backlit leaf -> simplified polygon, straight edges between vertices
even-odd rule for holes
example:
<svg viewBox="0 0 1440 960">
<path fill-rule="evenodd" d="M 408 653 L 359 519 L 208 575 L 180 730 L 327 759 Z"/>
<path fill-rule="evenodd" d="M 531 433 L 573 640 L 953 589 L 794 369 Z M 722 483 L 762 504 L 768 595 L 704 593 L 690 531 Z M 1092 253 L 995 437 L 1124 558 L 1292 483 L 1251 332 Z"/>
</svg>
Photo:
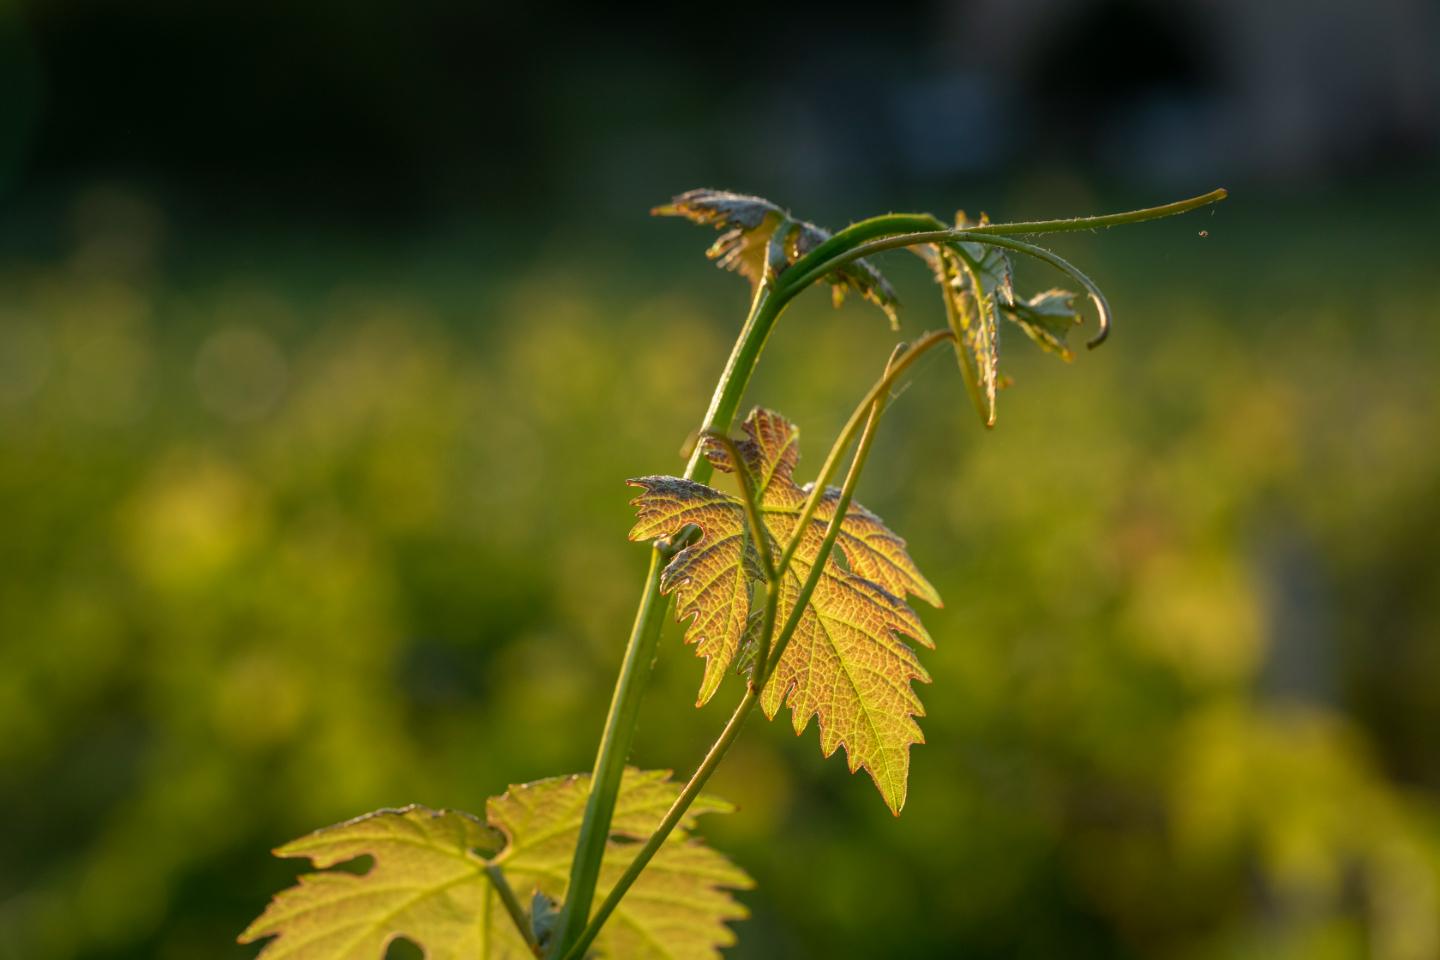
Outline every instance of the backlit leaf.
<svg viewBox="0 0 1440 960">
<path fill-rule="evenodd" d="M 502 841 L 490 827 L 468 814 L 413 806 L 398 810 L 382 810 L 316 832 L 275 850 L 277 857 L 307 857 L 321 870 L 367 855 L 375 861 L 363 875 L 334 871 L 302 875 L 297 885 L 278 894 L 267 909 L 240 937 L 241 943 L 276 935 L 260 953 L 262 960 L 380 960 L 391 942 L 403 936 L 424 947 L 428 960 L 461 960 L 465 958 L 519 958 L 531 955 L 498 904 L 494 889 L 484 875 L 485 858 L 474 851 L 495 850 Z"/>
<path fill-rule="evenodd" d="M 920 572 L 906 551 L 905 541 L 888 529 L 879 517 L 852 500 L 837 541 L 851 570 L 901 598 L 913 593 L 935 607 L 942 603 L 938 592 Z M 838 488 L 827 488 L 816 512 L 817 520 L 829 523 L 839 498 Z M 804 489 L 807 495 L 812 487 L 808 483 Z"/>
<path fill-rule="evenodd" d="M 905 800 L 910 745 L 924 741 L 915 718 L 924 711 L 910 684 L 930 679 L 902 635 L 933 647 L 930 637 L 904 598 L 911 593 L 937 606 L 941 599 L 907 554 L 904 542 L 873 513 L 853 502 L 846 513 L 837 544 L 844 566 L 833 553 L 762 696 L 761 707 L 771 719 L 788 703 L 796 733 L 803 732 L 812 716 L 819 719 L 822 752 L 827 756 L 844 744 L 851 772 L 864 766 L 892 810 L 898 813 Z M 697 524 L 703 534 L 667 565 L 661 588 L 675 596 L 677 618 L 688 621 L 685 637 L 708 660 L 699 701 L 708 699 L 731 662 L 753 658 L 756 614 L 761 604 L 763 573 L 752 557 L 743 502 L 705 485 L 672 477 L 644 477 L 629 482 L 645 491 L 633 501 L 639 515 L 630 539 L 651 540 L 667 536 L 686 524 Z M 759 499 L 762 522 L 777 557 L 794 532 L 808 492 L 792 478 L 798 459 L 798 429 L 778 414 L 756 408 L 745 421 L 737 449 Z M 781 583 L 778 624 L 784 624 L 814 563 L 838 501 L 838 490 L 826 491 Z M 710 442 L 704 451 L 718 470 L 732 472 L 737 468 L 722 445 Z"/>
<path fill-rule="evenodd" d="M 702 484 L 679 478 L 654 478 L 646 496 L 635 502 L 640 511 L 630 539 L 658 539 L 692 522 L 703 531 L 700 541 L 678 552 L 662 572 L 661 591 L 674 597 L 678 619 L 692 618 L 685 637 L 707 661 L 697 705 L 707 702 L 717 689 L 734 655 L 749 612 L 752 583 L 763 577 L 742 513 L 738 526 L 733 521 L 738 502 Z"/>
<path fill-rule="evenodd" d="M 999 318 L 1001 311 L 1014 302 L 1012 270 L 1008 256 L 1000 248 L 968 241 L 935 245 L 928 257 L 942 291 L 948 321 L 956 337 L 954 346 L 965 383 L 974 405 L 985 426 L 993 427 L 996 421 L 996 400 L 1001 381 L 999 373 Z M 976 226 L 977 222 L 968 221 L 962 213 L 957 216 L 957 227 Z"/>
<path fill-rule="evenodd" d="M 1003 316 L 1016 324 L 1039 346 L 1069 362 L 1074 356 L 1066 341 L 1069 330 L 1082 322 L 1072 292 L 1053 288 L 1021 301 L 1015 298 L 1012 266 L 1008 255 L 999 247 L 966 240 L 913 248 L 931 268 L 941 289 L 949 323 L 956 336 L 955 349 L 967 391 L 984 425 L 995 426 L 997 393 L 1009 382 L 999 371 L 999 318 Z M 957 227 L 964 228 L 987 223 L 986 218 L 970 222 L 963 213 L 957 215 Z"/>
<path fill-rule="evenodd" d="M 723 232 L 706 254 L 722 268 L 738 272 L 756 286 L 768 271 L 778 274 L 831 237 L 829 231 L 794 216 L 763 198 L 710 189 L 695 189 L 651 210 L 654 215 L 681 216 L 697 223 L 712 225 Z M 898 323 L 896 294 L 886 278 L 867 260 L 859 259 L 838 268 L 827 275 L 837 307 L 848 289 L 880 308 L 894 327 Z"/>
<path fill-rule="evenodd" d="M 1036 343 L 1046 350 L 1055 353 L 1069 363 L 1074 356 L 1066 341 L 1069 331 L 1083 322 L 1074 302 L 1077 295 L 1072 292 L 1058 289 L 1053 289 L 1035 295 L 1027 300 L 1003 306 L 1004 314 L 1019 326 Z"/>
<path fill-rule="evenodd" d="M 422 947 L 428 960 L 517 960 L 534 956 L 513 925 L 485 871 L 491 865 L 499 867 L 522 902 L 544 906 L 534 927 L 545 932 L 552 903 L 562 902 L 589 787 L 589 776 L 577 775 L 516 786 L 487 802 L 487 822 L 463 813 L 418 807 L 379 811 L 311 834 L 276 850 L 278 857 L 307 857 L 321 870 L 364 856 L 374 860 L 366 872 L 329 871 L 302 876 L 296 886 L 280 893 L 239 939 L 244 943 L 274 936 L 260 953 L 261 960 L 382 960 L 390 942 L 403 937 Z M 620 904 L 595 942 L 594 953 L 603 957 L 651 960 L 710 960 L 735 939 L 725 923 L 747 915 L 727 891 L 753 885 L 742 871 L 691 835 L 697 815 L 731 810 L 724 802 L 701 795 Z M 597 892 L 602 899 L 680 792 L 665 772 L 627 769 L 620 791 Z"/>
</svg>

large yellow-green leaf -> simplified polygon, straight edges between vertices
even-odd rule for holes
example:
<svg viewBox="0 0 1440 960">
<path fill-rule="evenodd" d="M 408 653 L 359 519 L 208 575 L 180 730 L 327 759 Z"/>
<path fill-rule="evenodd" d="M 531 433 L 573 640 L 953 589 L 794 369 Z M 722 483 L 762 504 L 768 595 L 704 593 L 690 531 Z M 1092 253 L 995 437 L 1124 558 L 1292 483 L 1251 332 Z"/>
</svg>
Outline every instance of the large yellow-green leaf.
<svg viewBox="0 0 1440 960">
<path fill-rule="evenodd" d="M 702 794 L 627 893 L 595 944 L 600 956 L 629 960 L 696 960 L 719 957 L 718 948 L 735 942 L 725 921 L 742 919 L 749 914 L 726 890 L 749 888 L 754 884 L 744 872 L 690 834 L 699 815 L 733 810 L 726 802 Z M 511 842 L 495 859 L 517 888 L 536 889 L 562 902 L 588 793 L 589 776 L 551 779 L 513 789 L 486 804 L 489 819 Z M 669 772 L 626 770 L 611 823 L 611 839 L 600 873 L 596 902 L 600 904 L 639 848 L 635 842 L 647 839 L 672 805 L 681 788 L 668 780 Z"/>
<path fill-rule="evenodd" d="M 487 802 L 487 823 L 464 813 L 417 807 L 380 811 L 319 831 L 277 849 L 278 857 L 307 857 L 321 870 L 367 855 L 374 861 L 364 873 L 332 871 L 302 876 L 296 886 L 280 893 L 240 938 L 243 943 L 274 936 L 261 952 L 261 960 L 382 960 L 391 941 L 403 937 L 421 946 L 428 960 L 514 960 L 534 956 L 512 924 L 485 870 L 497 866 L 525 904 L 538 892 L 561 902 L 588 792 L 589 776 L 578 775 L 519 785 Z M 630 890 L 603 930 L 594 948 L 598 956 L 647 960 L 708 960 L 719 957 L 718 949 L 735 941 L 725 922 L 746 917 L 746 910 L 726 891 L 752 886 L 745 873 L 690 834 L 698 814 L 730 810 L 722 800 L 701 796 Z M 602 899 L 664 815 L 680 791 L 664 772 L 627 770 L 621 787 L 598 887 Z"/>
<path fill-rule="evenodd" d="M 383 810 L 320 830 L 274 851 L 280 857 L 307 857 L 321 870 L 364 856 L 373 857 L 373 865 L 363 874 L 335 871 L 303 875 L 295 886 L 278 894 L 264 913 L 239 937 L 242 943 L 276 935 L 259 954 L 265 960 L 380 960 L 392 941 L 403 936 L 425 947 L 427 960 L 472 960 L 476 958 L 523 958 L 531 955 L 498 905 L 494 889 L 483 873 L 486 861 L 476 850 L 495 849 L 501 841 L 491 828 L 468 814 L 413 806 L 400 810 Z"/>
<path fill-rule="evenodd" d="M 910 745 L 924 741 L 916 720 L 924 711 L 910 684 L 930 679 L 902 635 L 933 646 L 925 628 L 903 598 L 912 594 L 938 606 L 941 598 L 908 556 L 904 542 L 870 511 L 853 502 L 846 512 L 837 545 L 846 565 L 831 556 L 764 691 L 760 705 L 771 719 L 788 703 L 796 733 L 803 732 L 811 717 L 818 717 L 822 750 L 827 757 L 844 744 L 850 771 L 865 767 L 891 809 L 898 813 L 905 801 Z M 629 535 L 638 541 L 667 537 L 691 523 L 701 529 L 700 537 L 676 555 L 665 569 L 661 588 L 675 596 L 677 619 L 688 620 L 686 638 L 707 661 L 699 699 L 709 699 L 725 670 L 745 655 L 744 644 L 752 642 L 762 574 L 750 544 L 743 502 L 705 485 L 675 477 L 644 477 L 629 482 L 645 491 L 633 501 L 639 519 Z M 808 492 L 792 476 L 798 461 L 798 429 L 779 414 L 756 408 L 746 420 L 736 446 L 760 502 L 760 515 L 776 557 L 795 531 Z M 784 624 L 819 553 L 824 532 L 838 502 L 838 491 L 827 489 L 782 581 L 777 622 Z M 737 468 L 721 445 L 707 443 L 706 454 L 722 472 Z"/>
</svg>

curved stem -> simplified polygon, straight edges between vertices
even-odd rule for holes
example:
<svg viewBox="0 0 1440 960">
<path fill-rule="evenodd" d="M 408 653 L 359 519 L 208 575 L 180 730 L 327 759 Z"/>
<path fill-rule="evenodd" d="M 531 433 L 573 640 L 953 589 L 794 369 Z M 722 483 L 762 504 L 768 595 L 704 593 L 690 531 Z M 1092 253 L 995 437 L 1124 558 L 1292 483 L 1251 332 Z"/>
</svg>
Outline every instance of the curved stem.
<svg viewBox="0 0 1440 960">
<path fill-rule="evenodd" d="M 1112 315 L 1107 298 L 1096 284 L 1078 268 L 1062 257 L 1042 247 L 1009 237 L 979 233 L 977 228 L 928 231 L 887 237 L 865 242 L 837 256 L 832 261 L 812 267 L 808 276 L 800 276 L 793 282 L 802 289 L 837 267 L 856 259 L 878 252 L 923 244 L 971 242 L 1000 247 L 1022 253 L 1044 262 L 1061 271 L 1083 286 L 1096 307 L 1100 330 L 1086 345 L 1093 349 L 1108 337 Z M 776 296 L 793 297 L 782 289 Z"/>
<path fill-rule="evenodd" d="M 976 232 L 992 235 L 1037 234 L 1098 229 L 1164 218 L 1185 213 L 1225 199 L 1229 193 L 1223 187 L 1200 196 L 1168 204 L 1111 214 L 1053 220 L 986 224 L 970 228 Z M 860 221 L 838 232 L 793 265 L 785 274 L 805 272 L 816 265 L 825 262 L 863 242 L 877 237 L 944 229 L 949 225 L 930 214 L 889 214 Z M 786 277 L 783 273 L 781 279 L 782 286 Z"/>
<path fill-rule="evenodd" d="M 762 690 L 785 652 L 832 553 L 875 436 L 878 424 L 889 398 L 888 387 L 893 380 L 892 371 L 901 366 L 897 361 L 922 352 L 914 349 L 899 357 L 893 355 L 884 375 L 876 385 L 884 384 L 870 401 L 864 429 L 859 440 L 837 502 L 807 576 L 792 604 L 784 625 L 774 642 L 760 676 L 759 686 Z M 794 549 L 804 538 L 805 526 L 797 526 L 785 553 L 793 557 Z M 811 494 L 824 489 L 818 480 Z M 943 337 L 931 342 L 943 342 Z"/>
<path fill-rule="evenodd" d="M 776 295 L 785 302 L 836 268 L 861 257 L 881 251 L 948 239 L 986 242 L 1041 258 L 1085 286 L 1099 313 L 1100 329 L 1086 346 L 1093 349 L 1107 339 L 1110 323 L 1110 309 L 1098 287 L 1068 261 L 1042 248 L 1001 238 L 1018 234 L 1038 234 L 1098 229 L 1159 219 L 1186 213 L 1225 199 L 1229 192 L 1222 188 L 1200 196 L 1168 204 L 1113 214 L 1056 220 L 987 224 L 947 231 L 942 221 L 930 215 L 894 214 L 862 221 L 840 232 L 794 264 L 778 277 Z"/>
<path fill-rule="evenodd" d="M 981 241 L 1020 252 L 1046 263 L 1069 276 L 1085 289 L 1096 309 L 1098 325 L 1097 333 L 1086 344 L 1088 349 L 1094 349 L 1103 343 L 1109 334 L 1113 315 L 1107 298 L 1099 286 L 1077 267 L 1059 255 L 1038 246 L 1009 238 L 989 237 Z"/>
<path fill-rule="evenodd" d="M 826 263 L 859 244 L 877 237 L 941 229 L 949 225 L 931 214 L 886 214 L 857 222 L 837 232 L 780 274 L 777 285 L 783 289 L 798 285 L 786 282 L 786 277 L 808 271 L 817 264 Z M 797 286 L 802 289 L 812 281 Z"/>
<path fill-rule="evenodd" d="M 1168 204 L 1113 214 L 1053 220 L 984 224 L 969 229 L 973 231 L 993 235 L 1029 235 L 1098 229 L 1165 218 L 1185 213 L 1226 199 L 1228 191 L 1222 187 L 1205 194 Z"/>
<path fill-rule="evenodd" d="M 888 391 L 898 377 L 930 349 L 939 344 L 954 340 L 956 336 L 949 330 L 930 332 L 917 339 L 899 357 L 893 357 L 881 378 L 873 385 L 853 411 L 831 448 L 802 508 L 796 530 L 777 562 L 777 575 L 783 575 L 799 546 L 801 533 L 812 520 L 827 486 L 837 470 L 840 459 L 864 424 L 873 404 Z"/>
</svg>

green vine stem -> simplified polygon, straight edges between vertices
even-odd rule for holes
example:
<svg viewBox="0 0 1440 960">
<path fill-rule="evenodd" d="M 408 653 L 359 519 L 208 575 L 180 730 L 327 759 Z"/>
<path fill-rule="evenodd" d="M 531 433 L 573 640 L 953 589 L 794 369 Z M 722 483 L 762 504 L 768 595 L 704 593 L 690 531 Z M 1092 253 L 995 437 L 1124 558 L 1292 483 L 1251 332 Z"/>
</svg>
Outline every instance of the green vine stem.
<svg viewBox="0 0 1440 960">
<path fill-rule="evenodd" d="M 679 823 L 723 759 L 759 700 L 767 676 L 762 674 L 758 682 L 752 681 L 721 733 L 655 830 L 637 853 L 573 945 L 562 954 L 563 960 L 579 960 L 630 888 Z M 860 438 L 842 489 L 839 507 L 828 523 L 826 533 L 808 578 L 789 619 L 796 622 L 833 549 L 875 436 L 877 426 L 889 396 L 888 388 L 905 367 L 894 363 L 893 356 L 885 374 L 858 408 L 867 412 L 865 429 Z M 783 565 L 766 587 L 767 625 L 761 643 L 764 650 L 774 627 L 774 611 L 784 570 Z M 827 460 L 838 459 L 851 440 L 843 433 L 837 439 Z M 941 335 L 923 338 L 928 347 L 954 337 L 948 330 Z M 792 546 L 803 539 L 803 528 L 797 527 L 789 542 Z M 765 661 L 759 660 L 756 667 L 757 675 Z M 795 625 L 787 621 L 787 626 L 792 634 Z M 776 643 L 777 661 L 782 645 Z M 737 457 L 737 470 L 744 471 Z M 917 349 L 908 352 L 917 354 L 925 352 Z M 786 554 L 793 556 L 793 550 L 787 549 Z M 755 536 L 764 536 L 762 529 Z"/>
<path fill-rule="evenodd" d="M 727 752 L 759 698 L 759 691 L 748 687 L 746 693 L 704 759 L 646 842 L 570 947 L 561 956 L 566 960 L 579 960 L 598 934 L 623 897 L 681 820 Z"/>
<path fill-rule="evenodd" d="M 854 410 L 839 434 L 814 481 L 810 492 L 801 510 L 796 530 L 804 530 L 812 520 L 827 487 L 838 468 L 839 461 L 859 430 L 865 423 L 871 407 L 881 395 L 888 391 L 898 377 L 930 349 L 939 344 L 954 340 L 954 334 L 948 330 L 930 332 L 919 338 L 902 353 L 892 357 L 884 375 L 874 384 Z M 777 562 L 777 570 L 782 573 L 789 565 L 800 542 L 798 537 L 793 537 Z"/>
<path fill-rule="evenodd" d="M 796 282 L 806 286 L 837 267 L 874 253 L 924 244 L 939 243 L 953 244 L 966 241 L 999 247 L 1021 253 L 1044 262 L 1062 272 L 1084 287 L 1096 308 L 1099 321 L 1099 333 L 1086 344 L 1091 348 L 1099 346 L 1108 335 L 1112 313 L 1107 299 L 1098 286 L 1076 266 L 1053 252 L 1033 244 L 1008 237 L 981 233 L 975 228 L 946 229 L 890 236 L 865 242 L 854 248 L 836 256 L 830 261 L 813 267 Z"/>
<path fill-rule="evenodd" d="M 768 278 L 757 287 L 749 313 L 720 377 L 703 421 L 701 432 L 728 433 L 759 357 L 778 317 L 795 293 L 778 296 L 773 280 Z M 697 443 L 688 460 L 684 478 L 706 483 L 713 473 L 713 468 L 703 454 L 701 446 Z"/>
<path fill-rule="evenodd" d="M 1226 199 L 1229 192 L 1223 188 L 1218 188 L 1203 195 L 1167 204 L 1114 214 L 1038 221 L 1023 221 L 980 225 L 971 229 L 976 232 L 992 235 L 1032 235 L 1100 229 L 1161 219 L 1183 214 Z"/>
<path fill-rule="evenodd" d="M 1102 333 L 1090 343 L 1096 346 L 1108 328 L 1108 307 L 1095 285 L 1060 257 L 1032 245 L 1003 239 L 1005 234 L 1035 234 L 1096 229 L 1177 215 L 1224 199 L 1227 191 L 1217 190 L 1202 196 L 1156 207 L 1095 217 L 985 225 L 963 230 L 943 230 L 944 222 L 930 215 L 891 214 L 860 221 L 837 233 L 776 277 L 768 276 L 757 286 L 748 315 L 717 384 L 702 425 L 702 432 L 728 433 L 760 355 L 780 314 L 793 298 L 836 267 L 871 252 L 928 241 L 927 234 L 943 235 L 941 241 L 970 240 L 1008 247 L 1048 261 L 1083 284 L 1101 311 Z M 660 573 L 668 559 L 656 544 L 598 750 L 585 811 L 557 933 L 555 954 L 569 957 L 581 954 L 575 947 L 584 931 L 592 940 L 604 918 L 587 924 L 619 787 L 667 605 L 659 593 Z M 714 471 L 697 443 L 683 476 L 705 483 Z M 827 469 L 816 483 L 821 489 L 836 466 L 827 459 Z M 624 890 L 618 885 L 606 902 L 617 901 Z M 740 728 L 732 716 L 731 741 Z M 779 644 L 768 659 L 778 662 Z M 783 569 L 789 558 L 782 556 L 777 568 Z M 759 696 L 753 679 L 750 692 Z M 766 635 L 773 631 L 773 614 Z"/>
<path fill-rule="evenodd" d="M 909 347 L 900 345 L 887 363 L 884 374 L 871 389 L 851 417 L 850 423 L 857 422 L 863 410 L 865 425 L 833 513 L 807 577 L 791 606 L 790 612 L 780 633 L 768 647 L 768 656 L 757 665 L 758 687 L 762 690 L 785 652 L 823 572 L 846 517 L 859 477 L 868 456 L 880 418 L 888 402 L 891 388 L 898 377 L 927 351 L 938 344 L 954 340 L 954 334 L 948 330 L 928 334 Z M 780 571 L 782 576 L 801 541 L 830 477 L 823 468 L 814 483 L 804 511 L 782 557 Z M 826 463 L 833 471 L 833 462 L 839 460 L 834 451 L 848 447 L 852 433 L 848 422 L 847 427 L 837 438 Z"/>
<path fill-rule="evenodd" d="M 651 666 L 654 660 L 667 604 L 660 592 L 660 574 L 669 558 L 660 543 L 652 551 L 649 569 L 598 750 L 565 898 L 557 928 L 557 951 L 562 951 L 578 937 L 589 917 L 618 793 Z M 774 297 L 771 282 L 758 284 L 747 318 L 719 380 L 701 432 L 727 433 L 761 352 L 775 322 L 789 298 Z M 714 471 L 697 442 L 683 476 L 704 483 Z"/>
<path fill-rule="evenodd" d="M 1224 200 L 1229 192 L 1221 188 L 1199 196 L 1168 204 L 1105 215 L 1049 220 L 986 224 L 970 228 L 971 232 L 993 235 L 1032 235 L 1100 229 L 1175 216 Z M 878 237 L 930 231 L 948 227 L 945 222 L 929 214 L 889 214 L 860 221 L 840 231 L 796 262 L 782 277 L 791 279 L 854 248 L 859 244 Z M 813 280 L 797 283 L 803 287 Z"/>
<path fill-rule="evenodd" d="M 571 905 L 583 904 L 582 918 L 588 912 L 605 847 L 626 759 L 638 718 L 643 692 L 654 659 L 666 604 L 659 587 L 660 572 L 670 558 L 658 547 L 652 551 L 645 591 L 634 622 L 599 748 L 584 816 L 572 865 L 570 885 L 559 929 L 565 931 Z"/>
<path fill-rule="evenodd" d="M 1086 345 L 1093 349 L 1105 341 L 1110 328 L 1110 310 L 1102 292 L 1081 270 L 1051 251 L 1008 238 L 1013 235 L 1031 235 L 1099 229 L 1175 216 L 1224 200 L 1229 194 L 1223 187 L 1200 196 L 1164 205 L 1113 214 L 1056 220 L 987 224 L 951 230 L 934 216 L 893 215 L 862 221 L 839 233 L 798 261 L 780 277 L 778 296 L 784 297 L 791 289 L 802 290 L 838 267 L 874 253 L 925 243 L 972 241 L 1014 250 L 1043 261 L 1069 275 L 1085 289 L 1096 306 L 1100 322 L 1099 332 Z"/>
<path fill-rule="evenodd" d="M 619 675 L 597 756 L 564 904 L 558 926 L 558 949 L 562 951 L 579 936 L 589 915 L 614 808 L 650 666 L 653 661 L 666 605 L 659 595 L 660 573 L 666 563 L 656 544 L 639 606 Z M 701 433 L 728 434 L 757 361 L 781 312 L 803 288 L 788 284 L 782 293 L 768 276 L 756 289 L 748 315 L 720 377 L 705 416 Z M 684 471 L 685 479 L 708 482 L 714 471 L 697 442 Z"/>
</svg>

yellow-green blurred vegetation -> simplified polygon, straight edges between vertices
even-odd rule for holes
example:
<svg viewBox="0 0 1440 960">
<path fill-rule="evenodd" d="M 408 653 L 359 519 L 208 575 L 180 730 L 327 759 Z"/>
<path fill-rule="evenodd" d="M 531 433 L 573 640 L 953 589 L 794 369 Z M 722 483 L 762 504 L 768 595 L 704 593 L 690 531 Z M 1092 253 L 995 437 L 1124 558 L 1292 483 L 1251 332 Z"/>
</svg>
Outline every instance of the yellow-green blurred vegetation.
<svg viewBox="0 0 1440 960">
<path fill-rule="evenodd" d="M 531 256 L 502 255 L 499 239 L 435 246 L 258 236 L 188 248 L 146 197 L 105 189 L 81 196 L 56 254 L 0 262 L 0 958 L 249 957 L 232 939 L 295 871 L 266 852 L 291 837 L 377 807 L 413 802 L 475 810 L 510 783 L 589 768 L 647 556 L 630 542 L 627 476 L 675 471 L 745 309 L 745 287 L 700 259 L 709 235 L 670 222 L 617 234 L 559 226 Z M 923 614 L 937 642 L 905 813 L 892 819 L 870 785 L 782 725 L 753 721 L 713 784 L 742 810 L 705 826 L 710 839 L 758 879 L 734 957 L 914 957 L 1433 958 L 1440 955 L 1440 354 L 1433 242 L 1413 219 L 1414 191 L 1358 193 L 1322 208 L 1239 194 L 1216 213 L 1065 240 L 1057 247 L 1102 282 L 1118 313 L 1111 342 L 1065 366 L 1007 330 L 999 428 L 980 430 L 951 359 L 936 353 L 892 407 L 858 496 L 901 533 L 947 603 Z M 896 339 L 877 311 L 811 293 L 780 324 L 749 396 L 802 425 L 805 479 Z M 705 711 L 692 707 L 701 664 L 668 627 L 637 740 L 636 762 L 689 772 L 740 693 L 733 678 Z M 907 335 L 944 323 L 922 266 L 897 253 L 885 261 L 902 294 Z M 1003 217 L 1099 212 L 1138 198 L 1084 195 L 1032 210 L 1024 195 L 946 198 Z M 1034 289 L 1057 279 L 1023 267 Z"/>
</svg>

